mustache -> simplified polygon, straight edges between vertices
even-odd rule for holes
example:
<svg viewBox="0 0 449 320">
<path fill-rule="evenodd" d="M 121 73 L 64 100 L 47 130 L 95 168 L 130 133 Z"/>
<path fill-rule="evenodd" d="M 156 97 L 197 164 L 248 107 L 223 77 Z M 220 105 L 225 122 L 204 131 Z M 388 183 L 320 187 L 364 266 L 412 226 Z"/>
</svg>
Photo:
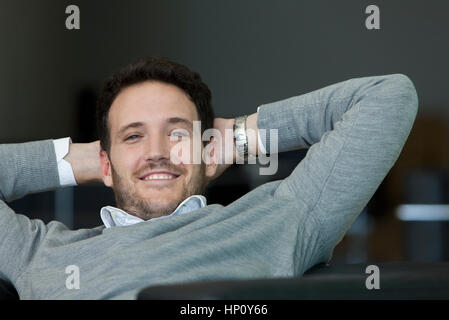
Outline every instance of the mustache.
<svg viewBox="0 0 449 320">
<path fill-rule="evenodd" d="M 177 175 L 185 174 L 185 170 L 182 169 L 175 165 L 167 159 L 163 159 L 159 161 L 154 161 L 146 163 L 145 166 L 140 169 L 137 173 L 138 176 L 140 176 L 146 173 L 146 172 L 156 170 L 156 169 L 169 171 Z"/>
</svg>

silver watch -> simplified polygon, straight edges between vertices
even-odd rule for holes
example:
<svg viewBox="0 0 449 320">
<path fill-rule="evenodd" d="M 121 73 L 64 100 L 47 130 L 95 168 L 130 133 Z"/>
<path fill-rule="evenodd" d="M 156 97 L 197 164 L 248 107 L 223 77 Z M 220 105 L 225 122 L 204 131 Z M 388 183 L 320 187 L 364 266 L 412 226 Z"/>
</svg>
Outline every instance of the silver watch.
<svg viewBox="0 0 449 320">
<path fill-rule="evenodd" d="M 247 115 L 243 115 L 245 116 L 240 116 L 236 118 L 235 119 L 233 128 L 234 134 L 234 138 L 237 152 L 238 156 L 238 159 L 242 159 L 242 158 L 246 161 L 248 158 L 248 141 L 246 131 L 246 121 Z"/>
</svg>

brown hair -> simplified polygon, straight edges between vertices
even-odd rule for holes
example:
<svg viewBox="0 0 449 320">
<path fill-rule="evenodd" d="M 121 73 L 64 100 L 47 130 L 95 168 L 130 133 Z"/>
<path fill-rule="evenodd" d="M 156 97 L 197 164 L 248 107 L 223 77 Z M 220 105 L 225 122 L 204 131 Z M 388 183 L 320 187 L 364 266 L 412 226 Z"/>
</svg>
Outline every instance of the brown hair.
<svg viewBox="0 0 449 320">
<path fill-rule="evenodd" d="M 99 97 L 96 110 L 97 120 L 97 127 L 101 148 L 109 153 L 110 147 L 110 139 L 108 123 L 108 113 L 113 102 L 120 92 L 125 88 L 135 84 L 150 80 L 159 81 L 177 86 L 187 94 L 195 105 L 200 118 L 202 131 L 213 127 L 214 114 L 211 102 L 211 92 L 207 85 L 203 82 L 199 74 L 190 70 L 185 66 L 161 57 L 157 57 L 151 56 L 140 60 L 125 67 L 113 75 L 108 79 L 103 88 Z"/>
</svg>

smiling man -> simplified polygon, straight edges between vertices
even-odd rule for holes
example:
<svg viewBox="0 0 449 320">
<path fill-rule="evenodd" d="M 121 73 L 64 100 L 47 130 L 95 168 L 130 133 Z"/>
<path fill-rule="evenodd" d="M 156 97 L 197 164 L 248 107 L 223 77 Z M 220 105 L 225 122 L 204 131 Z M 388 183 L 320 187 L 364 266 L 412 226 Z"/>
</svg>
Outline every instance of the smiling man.
<svg viewBox="0 0 449 320">
<path fill-rule="evenodd" d="M 101 152 L 101 162 L 104 184 L 114 188 L 117 206 L 127 212 L 145 220 L 169 214 L 175 210 L 179 203 L 192 195 L 204 193 L 206 178 L 211 176 L 215 173 L 214 166 L 197 165 L 186 163 L 179 165 L 173 164 L 180 162 L 170 158 L 171 148 L 180 141 L 171 138 L 185 135 L 185 130 L 190 132 L 189 137 L 193 137 L 193 121 L 199 121 L 199 116 L 194 103 L 183 90 L 174 85 L 155 81 L 147 81 L 123 89 L 110 106 L 106 129 L 110 139 L 108 143 Z M 101 117 L 106 117 L 106 113 L 102 113 Z M 190 143 L 192 139 L 188 139 L 186 143 Z"/>
<path fill-rule="evenodd" d="M 413 125 L 418 106 L 416 90 L 407 75 L 398 74 L 350 79 L 312 92 L 258 107 L 257 112 L 232 119 L 213 118 L 210 92 L 198 74 L 181 65 L 162 58 L 147 58 L 124 68 L 108 80 L 101 94 L 97 110 L 100 142 L 69 144 L 69 138 L 0 146 L 0 275 L 10 281 L 23 299 L 134 299 L 141 289 L 151 285 L 225 279 L 241 279 L 300 276 L 312 266 L 331 260 L 333 250 L 370 199 L 398 157 Z M 31 193 L 92 181 L 101 181 L 114 190 L 116 205 L 102 208 L 100 212 L 104 225 L 91 229 L 71 230 L 57 220 L 46 224 L 14 212 L 4 203 Z M 307 155 L 287 178 L 263 184 L 227 206 L 207 203 L 203 193 L 208 183 L 219 176 L 237 159 L 308 147 Z M 201 132 L 214 128 L 223 138 L 230 129 L 234 132 L 234 138 L 201 140 L 194 132 L 194 121 L 201 121 Z M 72 290 L 66 286 L 67 266 L 76 266 L 80 274 L 79 290 Z M 278 136 L 278 144 L 265 143 L 260 134 L 264 130 Z M 207 161 L 196 163 L 192 156 L 205 151 Z M 190 158 L 173 151 L 180 143 L 184 151 L 189 150 Z M 231 161 L 222 161 L 231 143 Z"/>
</svg>

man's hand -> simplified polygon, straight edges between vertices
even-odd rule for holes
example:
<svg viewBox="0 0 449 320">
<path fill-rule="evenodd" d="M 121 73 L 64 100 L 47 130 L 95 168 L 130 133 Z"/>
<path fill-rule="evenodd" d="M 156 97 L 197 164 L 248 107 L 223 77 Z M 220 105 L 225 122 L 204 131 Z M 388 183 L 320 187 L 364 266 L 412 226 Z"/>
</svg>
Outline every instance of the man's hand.
<svg viewBox="0 0 449 320">
<path fill-rule="evenodd" d="M 211 178 L 212 180 L 218 177 L 228 168 L 235 162 L 236 156 L 234 144 L 234 140 L 232 135 L 228 133 L 228 136 L 226 136 L 226 131 L 232 132 L 234 123 L 234 119 L 216 118 L 214 120 L 214 129 L 218 130 L 221 136 L 221 144 L 217 146 L 218 155 L 219 163 L 215 175 Z M 214 138 L 214 142 L 219 143 L 220 140 Z M 227 147 L 230 152 L 225 153 Z"/>
<path fill-rule="evenodd" d="M 101 173 L 100 158 L 99 156 L 100 152 L 100 145 L 99 141 L 88 143 L 74 143 L 70 144 L 69 150 L 68 154 L 63 158 L 71 164 L 75 178 L 77 184 L 80 184 L 92 182 L 103 182 Z"/>
</svg>

